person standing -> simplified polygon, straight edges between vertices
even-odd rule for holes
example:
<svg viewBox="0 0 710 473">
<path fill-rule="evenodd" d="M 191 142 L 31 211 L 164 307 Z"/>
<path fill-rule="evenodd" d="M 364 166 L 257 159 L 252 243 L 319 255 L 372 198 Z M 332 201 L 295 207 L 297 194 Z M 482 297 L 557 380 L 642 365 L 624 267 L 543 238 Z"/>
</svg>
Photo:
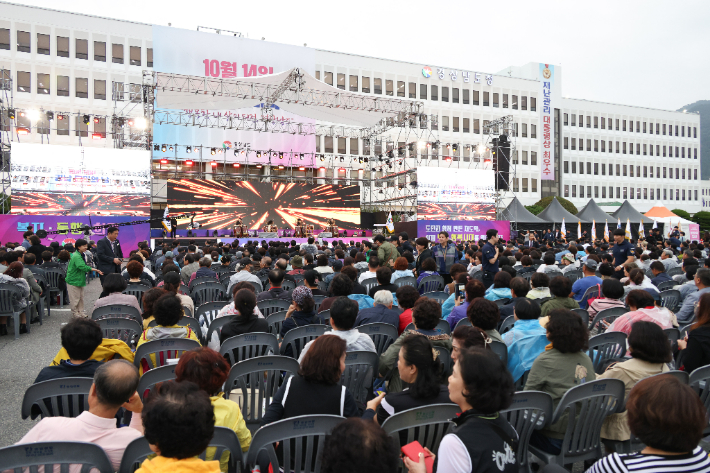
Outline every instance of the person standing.
<svg viewBox="0 0 710 473">
<path fill-rule="evenodd" d="M 481 261 L 482 264 L 483 276 L 482 280 L 486 289 L 492 285 L 495 275 L 499 270 L 499 261 L 500 249 L 496 246 L 498 242 L 498 231 L 495 229 L 490 229 L 486 231 L 487 243 L 483 245 L 482 250 L 483 257 Z"/>
<path fill-rule="evenodd" d="M 615 244 L 612 249 L 612 253 L 614 257 L 615 272 L 614 277 L 619 280 L 624 277 L 624 270 L 623 265 L 627 263 L 634 263 L 634 246 L 625 237 L 625 231 L 619 228 L 613 231 Z"/>
<path fill-rule="evenodd" d="M 374 237 L 373 240 L 374 245 L 376 245 L 377 253 L 381 266 L 385 267 L 392 268 L 394 261 L 399 255 L 399 253 L 394 245 L 385 239 L 384 235 L 379 234 Z"/>
<path fill-rule="evenodd" d="M 97 245 L 97 267 L 99 271 L 101 282 L 103 284 L 104 274 L 121 273 L 121 260 L 123 257 L 122 249 L 118 240 L 119 231 L 117 227 L 109 227 L 107 230 L 107 236 L 99 241 Z M 86 240 L 82 240 L 86 244 Z"/>
<path fill-rule="evenodd" d="M 86 240 L 80 239 L 75 242 L 76 251 L 72 253 L 67 269 L 67 273 L 65 279 L 67 286 L 71 311 L 73 316 L 88 317 L 84 311 L 83 291 L 86 284 L 86 274 L 93 271 L 97 271 L 103 277 L 103 272 L 97 270 L 86 264 L 83 253 L 88 250 L 88 244 Z"/>
<path fill-rule="evenodd" d="M 439 244 L 434 246 L 432 249 L 432 254 L 437 264 L 437 271 L 443 278 L 446 284 L 450 284 L 453 280 L 450 274 L 450 268 L 456 263 L 458 259 L 456 254 L 457 252 L 455 244 L 449 240 L 449 234 L 445 231 L 441 231 L 438 235 Z"/>
</svg>

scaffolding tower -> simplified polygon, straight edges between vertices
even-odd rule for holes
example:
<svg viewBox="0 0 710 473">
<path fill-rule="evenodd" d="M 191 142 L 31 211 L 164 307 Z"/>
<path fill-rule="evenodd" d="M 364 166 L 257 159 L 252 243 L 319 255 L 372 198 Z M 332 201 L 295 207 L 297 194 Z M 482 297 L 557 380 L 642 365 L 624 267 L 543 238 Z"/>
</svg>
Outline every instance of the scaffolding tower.
<svg viewBox="0 0 710 473">
<path fill-rule="evenodd" d="M 6 69 L 0 69 L 0 185 L 2 188 L 2 195 L 0 195 L 0 213 L 10 213 L 10 188 L 11 184 L 10 175 L 10 168 L 12 121 L 10 117 L 10 111 L 14 112 L 13 97 L 13 91 L 11 71 Z"/>
</svg>

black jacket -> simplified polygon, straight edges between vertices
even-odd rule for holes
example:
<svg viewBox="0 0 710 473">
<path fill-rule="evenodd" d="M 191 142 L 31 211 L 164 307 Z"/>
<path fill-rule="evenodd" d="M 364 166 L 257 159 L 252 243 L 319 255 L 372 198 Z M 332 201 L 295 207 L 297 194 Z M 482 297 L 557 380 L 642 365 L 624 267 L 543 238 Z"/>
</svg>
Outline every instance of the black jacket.
<svg viewBox="0 0 710 473">
<path fill-rule="evenodd" d="M 687 348 L 681 352 L 681 363 L 684 371 L 689 373 L 699 367 L 705 366 L 710 364 L 710 326 L 704 325 L 688 332 L 688 341 Z"/>
<path fill-rule="evenodd" d="M 416 270 L 418 275 L 421 271 L 421 266 L 422 262 L 428 258 L 432 257 L 432 253 L 430 249 L 424 249 L 418 256 L 416 260 Z"/>
<path fill-rule="evenodd" d="M 123 255 L 121 246 L 118 240 L 116 240 L 116 252 L 112 251 L 111 243 L 106 236 L 97 242 L 97 263 L 96 261 L 97 268 L 105 274 L 116 273 L 121 273 L 120 265 L 115 265 L 113 260 L 116 258 L 122 259 Z"/>
<path fill-rule="evenodd" d="M 84 377 L 93 378 L 96 369 L 103 364 L 101 361 L 90 359 L 79 365 L 72 365 L 68 363 L 68 360 L 62 360 L 58 366 L 49 366 L 42 369 L 35 380 L 34 383 L 55 379 L 71 377 Z"/>
<path fill-rule="evenodd" d="M 238 315 L 235 315 L 230 322 L 223 326 L 220 335 L 220 343 L 231 337 L 247 333 L 260 332 L 268 333 L 268 324 L 265 319 L 254 316 L 249 318 Z"/>
</svg>

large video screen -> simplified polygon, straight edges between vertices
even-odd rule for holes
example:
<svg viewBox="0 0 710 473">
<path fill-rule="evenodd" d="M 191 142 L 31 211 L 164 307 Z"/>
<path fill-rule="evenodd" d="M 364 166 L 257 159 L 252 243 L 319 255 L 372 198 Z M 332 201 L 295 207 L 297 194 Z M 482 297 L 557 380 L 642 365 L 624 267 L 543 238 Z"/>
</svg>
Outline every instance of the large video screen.
<svg viewBox="0 0 710 473">
<path fill-rule="evenodd" d="M 12 142 L 10 172 L 11 170 L 12 213 L 61 213 L 65 215 L 85 215 L 100 212 L 104 215 L 149 215 L 151 186 L 150 169 L 150 152 L 146 150 L 125 150 Z"/>
<path fill-rule="evenodd" d="M 481 203 L 457 204 L 419 203 L 417 209 L 417 213 L 418 219 L 427 220 L 496 220 L 495 204 Z"/>
<path fill-rule="evenodd" d="M 299 183 L 268 183 L 252 181 L 169 180 L 167 195 L 168 205 L 171 212 L 188 213 L 195 212 L 194 222 L 200 224 L 201 228 L 212 229 L 232 228 L 238 217 L 250 229 L 260 229 L 271 219 L 279 229 L 295 228 L 297 219 L 302 218 L 306 225 L 313 225 L 316 230 L 326 227 L 326 219 L 333 218 L 336 226 L 342 229 L 357 229 L 360 224 L 360 193 L 358 185 L 322 185 Z M 188 222 L 182 220 L 179 225 Z"/>
<path fill-rule="evenodd" d="M 449 168 L 445 167 L 417 167 L 417 185 L 418 203 L 430 202 L 435 203 L 495 203 L 494 171 L 490 170 Z"/>
</svg>

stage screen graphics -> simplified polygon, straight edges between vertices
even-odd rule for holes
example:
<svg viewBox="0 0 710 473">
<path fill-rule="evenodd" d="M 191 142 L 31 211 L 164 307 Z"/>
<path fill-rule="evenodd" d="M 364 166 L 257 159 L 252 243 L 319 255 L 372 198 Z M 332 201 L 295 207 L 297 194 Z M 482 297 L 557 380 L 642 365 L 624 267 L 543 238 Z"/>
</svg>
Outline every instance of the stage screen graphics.
<svg viewBox="0 0 710 473">
<path fill-rule="evenodd" d="M 495 203 L 494 171 L 490 170 L 449 168 L 443 167 L 417 167 L 417 189 L 418 203 Z"/>
<path fill-rule="evenodd" d="M 213 229 L 232 229 L 238 217 L 251 230 L 261 229 L 271 219 L 279 229 L 294 229 L 298 218 L 302 218 L 306 225 L 313 225 L 316 233 L 326 226 L 326 218 L 335 218 L 335 225 L 341 229 L 357 229 L 360 224 L 360 195 L 359 186 L 318 185 L 301 183 L 269 183 L 231 180 L 225 181 L 201 180 L 168 180 L 168 189 L 167 193 L 168 205 L 171 213 L 195 213 L 194 222 L 200 224 L 200 228 Z M 178 222 L 179 228 L 183 228 L 190 221 L 186 219 Z"/>
<path fill-rule="evenodd" d="M 510 239 L 510 221 L 479 221 L 457 220 L 418 220 L 417 225 L 417 237 L 425 237 L 431 241 L 437 241 L 438 233 L 444 231 L 449 232 L 449 238 L 456 241 L 478 241 L 486 238 L 486 231 L 490 229 L 497 229 L 499 238 L 506 240 Z"/>
<path fill-rule="evenodd" d="M 143 216 L 149 215 L 151 186 L 150 169 L 150 152 L 145 150 L 125 150 L 12 142 L 11 162 L 12 214 L 35 214 L 48 213 L 70 215 L 89 215 L 93 214 Z"/>
<path fill-rule="evenodd" d="M 419 203 L 417 213 L 418 219 L 425 220 L 496 220 L 495 204 L 483 203 L 453 204 L 455 203 Z"/>
</svg>

